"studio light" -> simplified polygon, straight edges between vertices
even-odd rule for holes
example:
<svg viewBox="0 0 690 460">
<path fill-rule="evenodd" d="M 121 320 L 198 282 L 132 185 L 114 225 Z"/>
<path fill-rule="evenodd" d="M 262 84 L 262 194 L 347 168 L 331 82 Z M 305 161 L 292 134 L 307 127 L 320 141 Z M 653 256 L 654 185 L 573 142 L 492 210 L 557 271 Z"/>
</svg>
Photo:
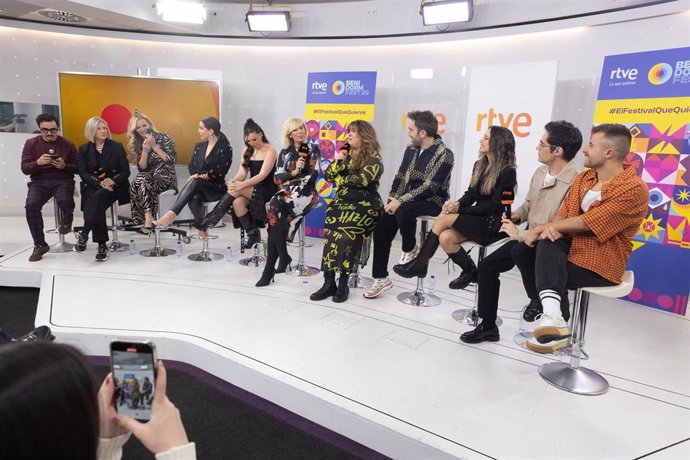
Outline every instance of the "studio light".
<svg viewBox="0 0 690 460">
<path fill-rule="evenodd" d="M 290 11 L 282 10 L 284 11 L 267 11 L 256 11 L 250 8 L 246 15 L 246 21 L 251 32 L 288 32 L 291 28 L 291 15 Z"/>
<path fill-rule="evenodd" d="M 423 0 L 421 6 L 421 13 L 423 17 L 423 21 L 424 25 L 431 25 L 444 24 L 458 22 L 467 22 L 472 18 L 473 12 L 473 0 L 444 0 L 432 2 Z"/>
<path fill-rule="evenodd" d="M 178 0 L 159 0 L 156 5 L 158 15 L 162 15 L 162 19 L 167 22 L 177 22 L 197 24 L 203 24 L 207 15 L 206 9 L 201 3 Z"/>
</svg>

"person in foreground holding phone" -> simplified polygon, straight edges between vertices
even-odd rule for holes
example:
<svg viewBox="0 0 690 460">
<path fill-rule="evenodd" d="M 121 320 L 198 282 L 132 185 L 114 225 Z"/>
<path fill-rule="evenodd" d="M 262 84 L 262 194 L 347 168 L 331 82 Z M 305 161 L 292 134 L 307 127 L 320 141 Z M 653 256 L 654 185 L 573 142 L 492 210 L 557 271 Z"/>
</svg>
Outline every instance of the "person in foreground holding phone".
<svg viewBox="0 0 690 460">
<path fill-rule="evenodd" d="M 122 447 L 133 433 L 159 460 L 196 459 L 195 444 L 189 442 L 177 408 L 166 396 L 166 371 L 161 361 L 157 365 L 156 393 L 153 400 L 151 420 L 145 424 L 115 413 L 114 404 L 115 385 L 111 373 L 107 376 L 98 392 L 91 366 L 79 351 L 68 345 L 38 341 L 29 343 L 15 343 L 0 348 L 0 459 L 49 458 L 78 458 L 106 460 L 121 459 Z"/>
</svg>

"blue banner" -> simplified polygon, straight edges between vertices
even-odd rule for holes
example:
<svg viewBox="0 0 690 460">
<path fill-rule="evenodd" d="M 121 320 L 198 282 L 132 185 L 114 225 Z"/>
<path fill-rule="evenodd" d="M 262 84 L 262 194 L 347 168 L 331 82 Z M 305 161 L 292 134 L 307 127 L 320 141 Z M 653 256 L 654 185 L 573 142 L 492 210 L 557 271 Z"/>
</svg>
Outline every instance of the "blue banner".
<svg viewBox="0 0 690 460">
<path fill-rule="evenodd" d="M 309 72 L 308 76 L 306 100 L 307 104 L 319 103 L 324 104 L 374 104 L 375 100 L 376 78 L 376 72 L 321 72 L 313 73 Z"/>
<path fill-rule="evenodd" d="M 605 59 L 602 72 L 598 96 L 598 100 L 681 97 L 687 97 L 690 87 L 690 48 L 678 48 L 664 50 L 608 56 Z"/>
</svg>

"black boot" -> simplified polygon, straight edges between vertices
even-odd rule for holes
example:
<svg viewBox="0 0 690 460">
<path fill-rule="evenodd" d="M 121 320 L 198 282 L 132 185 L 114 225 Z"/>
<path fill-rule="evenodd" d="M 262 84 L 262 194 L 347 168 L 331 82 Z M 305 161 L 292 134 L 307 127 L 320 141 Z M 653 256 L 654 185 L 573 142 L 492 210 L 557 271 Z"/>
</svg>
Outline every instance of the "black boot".
<svg viewBox="0 0 690 460">
<path fill-rule="evenodd" d="M 205 216 L 198 221 L 195 220 L 193 226 L 199 230 L 206 231 L 210 228 L 214 227 L 217 223 L 221 221 L 232 205 L 235 197 L 225 192 L 214 208 Z"/>
<path fill-rule="evenodd" d="M 240 223 L 246 232 L 247 236 L 246 242 L 242 245 L 242 249 L 249 249 L 253 248 L 255 244 L 259 243 L 261 239 L 260 233 L 249 213 L 241 216 L 237 216 Z"/>
<path fill-rule="evenodd" d="M 337 289 L 332 299 L 334 303 L 340 303 L 344 302 L 348 299 L 349 291 L 349 275 L 347 274 L 341 273 L 339 279 Z"/>
<path fill-rule="evenodd" d="M 318 301 L 323 300 L 335 294 L 336 293 L 335 272 L 333 271 L 324 271 L 324 283 L 322 287 L 310 296 L 310 300 L 314 301 Z"/>
<path fill-rule="evenodd" d="M 286 221 L 279 221 L 272 229 L 272 233 L 274 233 L 274 240 L 279 259 L 278 267 L 276 268 L 275 273 L 284 273 L 291 263 L 292 259 L 287 250 L 287 242 L 288 230 Z"/>
<path fill-rule="evenodd" d="M 477 268 L 473 260 L 463 248 L 460 248 L 460 250 L 453 254 L 449 254 L 450 259 L 456 264 L 461 267 L 462 271 L 461 275 L 457 278 L 449 283 L 449 289 L 464 289 L 471 283 L 476 282 L 477 276 Z"/>
<path fill-rule="evenodd" d="M 474 344 L 486 341 L 496 342 L 500 340 L 499 328 L 495 324 L 489 324 L 482 321 L 475 329 L 464 333 L 459 338 L 464 342 Z"/>
<path fill-rule="evenodd" d="M 269 285 L 274 279 L 275 268 L 275 264 L 278 257 L 278 253 L 275 246 L 272 236 L 272 232 L 269 230 L 267 241 L 267 254 L 266 263 L 262 275 L 260 279 L 255 285 L 257 287 L 261 287 Z"/>
<path fill-rule="evenodd" d="M 436 251 L 439 245 L 439 237 L 430 230 L 417 257 L 406 264 L 398 264 L 393 267 L 393 271 L 404 278 L 425 277 L 427 273 L 429 261 Z"/>
</svg>

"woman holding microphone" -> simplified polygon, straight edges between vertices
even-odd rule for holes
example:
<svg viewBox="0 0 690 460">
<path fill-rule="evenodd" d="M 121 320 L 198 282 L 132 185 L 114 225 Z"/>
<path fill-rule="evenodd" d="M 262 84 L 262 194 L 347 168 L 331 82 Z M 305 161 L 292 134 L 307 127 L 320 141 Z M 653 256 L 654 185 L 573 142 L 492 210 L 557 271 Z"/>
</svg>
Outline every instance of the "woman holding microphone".
<svg viewBox="0 0 690 460">
<path fill-rule="evenodd" d="M 271 281 L 275 273 L 283 273 L 290 264 L 291 259 L 287 251 L 287 239 L 290 223 L 295 218 L 306 215 L 318 201 L 318 195 L 315 187 L 318 170 L 320 152 L 318 146 L 306 143 L 307 133 L 304 121 L 298 118 L 290 118 L 284 122 L 281 131 L 282 142 L 284 147 L 278 155 L 274 179 L 279 189 L 269 203 L 267 211 L 268 223 L 267 256 L 266 264 L 260 280 L 256 283 L 257 287 L 267 286 Z M 274 266 L 278 260 L 278 267 Z"/>
</svg>

